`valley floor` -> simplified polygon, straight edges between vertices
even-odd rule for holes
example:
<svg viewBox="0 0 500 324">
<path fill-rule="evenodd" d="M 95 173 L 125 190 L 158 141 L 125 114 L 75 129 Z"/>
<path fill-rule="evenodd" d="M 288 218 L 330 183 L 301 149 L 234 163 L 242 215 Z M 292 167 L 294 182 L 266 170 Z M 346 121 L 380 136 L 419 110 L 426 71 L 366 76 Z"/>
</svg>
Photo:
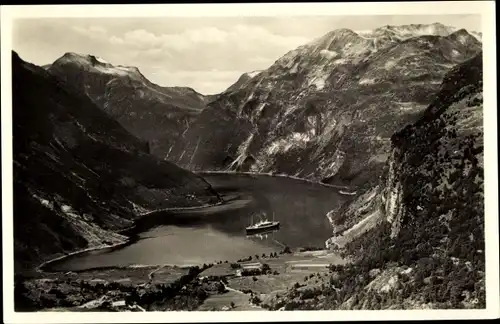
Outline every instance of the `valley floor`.
<svg viewBox="0 0 500 324">
<path fill-rule="evenodd" d="M 328 277 L 329 264 L 343 264 L 344 262 L 338 255 L 328 251 L 316 251 L 287 253 L 281 252 L 271 256 L 253 256 L 253 260 L 234 263 L 224 262 L 198 267 L 152 266 L 100 269 L 77 272 L 37 272 L 23 278 L 18 278 L 16 284 L 16 308 L 20 311 L 97 311 L 196 310 L 205 311 L 244 310 L 265 310 L 261 305 L 295 284 L 312 283 L 319 283 L 322 277 Z M 260 269 L 266 264 L 269 269 L 266 273 L 244 274 L 245 270 Z"/>
</svg>

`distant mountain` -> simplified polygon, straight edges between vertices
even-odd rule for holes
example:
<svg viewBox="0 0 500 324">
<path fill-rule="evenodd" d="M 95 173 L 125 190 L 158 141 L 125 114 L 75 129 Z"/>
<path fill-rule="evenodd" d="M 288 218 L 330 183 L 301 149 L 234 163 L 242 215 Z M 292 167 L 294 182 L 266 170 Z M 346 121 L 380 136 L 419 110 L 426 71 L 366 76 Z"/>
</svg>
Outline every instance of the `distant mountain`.
<svg viewBox="0 0 500 324">
<path fill-rule="evenodd" d="M 432 24 L 423 24 L 397 25 L 386 25 L 367 32 L 366 35 L 380 36 L 383 35 L 391 35 L 401 40 L 409 38 L 418 36 L 427 35 L 446 36 L 456 31 L 457 29 L 456 27 L 446 26 L 440 23 L 434 23 Z"/>
<path fill-rule="evenodd" d="M 472 32 L 470 33 L 480 41 L 482 41 L 482 33 L 480 32 Z"/>
<path fill-rule="evenodd" d="M 149 143 L 151 152 L 161 158 L 168 157 L 170 149 L 175 142 L 181 140 L 183 133 L 197 116 L 210 99 L 188 87 L 162 87 L 151 82 L 135 67 L 113 65 L 96 56 L 71 53 L 66 53 L 49 67 L 48 71 L 60 77 L 87 95 L 102 109 L 118 121 L 133 134 Z"/>
<path fill-rule="evenodd" d="M 482 52 L 456 66 L 445 75 L 437 94 L 419 119 L 392 135 L 390 154 L 381 179 L 371 189 L 364 192 L 354 202 L 332 211 L 328 215 L 334 229 L 334 236 L 326 242 L 328 247 L 347 254 L 354 263 L 331 268 L 333 275 L 324 289 L 315 292 L 316 287 L 305 287 L 303 291 L 292 290 L 270 303 L 279 307 L 305 309 L 432 309 L 486 308 L 485 263 L 484 158 Z M 318 297 L 319 302 L 307 303 L 305 292 Z"/>
<path fill-rule="evenodd" d="M 40 67 L 25 62 L 13 51 L 12 58 L 13 90 L 13 122 L 14 234 L 16 271 L 28 268 L 61 253 L 72 252 L 78 249 L 121 242 L 125 239 L 116 231 L 130 226 L 139 212 L 173 206 L 193 206 L 218 201 L 218 196 L 203 179 L 168 162 L 161 161 L 148 153 L 147 143 L 135 137 L 93 103 L 90 98 Z"/>
<path fill-rule="evenodd" d="M 287 53 L 266 70 L 251 76 L 244 76 L 207 106 L 185 134 L 186 141 L 173 148 L 174 161 L 190 169 L 234 170 L 285 173 L 315 180 L 358 186 L 377 179 L 390 151 L 390 136 L 397 130 L 418 118 L 438 90 L 443 76 L 456 65 L 472 57 L 481 50 L 481 43 L 464 29 L 459 30 L 439 24 L 426 25 L 387 26 L 360 34 L 348 29 L 337 29 L 311 42 Z"/>
</svg>

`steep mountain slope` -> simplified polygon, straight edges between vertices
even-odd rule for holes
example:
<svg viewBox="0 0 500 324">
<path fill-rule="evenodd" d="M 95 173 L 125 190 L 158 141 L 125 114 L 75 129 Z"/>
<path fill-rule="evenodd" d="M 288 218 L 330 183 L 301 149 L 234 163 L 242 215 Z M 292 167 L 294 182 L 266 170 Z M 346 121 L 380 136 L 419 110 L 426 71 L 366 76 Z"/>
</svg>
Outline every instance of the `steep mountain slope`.
<svg viewBox="0 0 500 324">
<path fill-rule="evenodd" d="M 169 151 L 172 145 L 181 138 L 183 133 L 204 107 L 210 98 L 206 97 L 187 87 L 162 87 L 155 84 L 146 79 L 137 68 L 125 66 L 115 66 L 95 56 L 67 53 L 52 64 L 47 70 L 67 81 L 79 90 L 85 93 L 101 108 L 118 121 L 133 134 L 149 143 L 151 152 L 161 158 L 168 157 Z"/>
<path fill-rule="evenodd" d="M 387 26 L 361 35 L 347 29 L 335 30 L 286 54 L 267 69 L 247 80 L 241 80 L 208 105 L 186 133 L 188 145 L 175 147 L 173 152 L 179 164 L 190 169 L 225 169 L 264 172 L 280 172 L 316 180 L 355 185 L 366 184 L 368 180 L 376 179 L 388 156 L 391 136 L 393 132 L 418 118 L 438 89 L 443 76 L 455 65 L 471 57 L 481 49 L 481 43 L 464 29 L 457 30 L 438 24 L 433 25 Z"/>
<path fill-rule="evenodd" d="M 118 243 L 125 238 L 115 232 L 130 225 L 139 211 L 172 206 L 194 206 L 218 201 L 218 196 L 203 179 L 170 163 L 161 161 L 147 153 L 147 144 L 132 135 L 100 109 L 85 95 L 76 91 L 65 82 L 55 77 L 40 67 L 22 61 L 17 54 L 13 52 L 13 115 L 14 197 L 14 235 L 16 271 L 29 267 L 56 254 L 107 243 Z"/>
<path fill-rule="evenodd" d="M 384 174 L 378 185 L 358 198 L 355 202 L 332 212 L 328 215 L 336 231 L 335 236 L 326 243 L 331 247 L 345 251 L 354 258 L 355 264 L 342 268 L 333 266 L 332 271 L 338 274 L 330 280 L 330 288 L 325 289 L 323 303 L 309 306 L 348 309 L 413 308 L 485 308 L 484 212 L 483 115 L 482 80 L 482 52 L 471 59 L 453 68 L 445 77 L 436 96 L 419 120 L 392 135 L 392 149 Z"/>
</svg>

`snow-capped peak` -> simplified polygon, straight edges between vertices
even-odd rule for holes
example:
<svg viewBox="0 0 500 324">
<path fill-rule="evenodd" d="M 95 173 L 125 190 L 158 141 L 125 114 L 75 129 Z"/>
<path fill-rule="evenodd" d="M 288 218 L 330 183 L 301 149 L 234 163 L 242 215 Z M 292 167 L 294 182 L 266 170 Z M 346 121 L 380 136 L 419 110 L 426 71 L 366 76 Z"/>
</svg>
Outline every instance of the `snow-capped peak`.
<svg viewBox="0 0 500 324">
<path fill-rule="evenodd" d="M 104 60 L 104 59 L 100 57 L 96 57 L 96 60 L 101 63 L 105 64 L 109 64 L 110 63 Z"/>
<path fill-rule="evenodd" d="M 440 23 L 435 23 L 431 24 L 420 24 L 398 25 L 399 26 L 391 25 L 387 25 L 373 30 L 372 34 L 376 36 L 383 35 L 393 35 L 402 38 L 407 38 L 425 35 L 447 36 L 457 30 L 457 28 L 450 26 L 446 26 Z"/>
<path fill-rule="evenodd" d="M 464 45 L 471 43 L 469 42 L 481 41 L 477 36 L 470 33 L 466 30 L 462 28 L 456 31 L 449 35 L 449 37 L 455 39 Z"/>
<path fill-rule="evenodd" d="M 471 35 L 475 37 L 478 41 L 482 41 L 482 34 L 481 32 L 471 31 Z"/>
<path fill-rule="evenodd" d="M 118 76 L 129 76 L 135 78 L 141 78 L 141 74 L 137 67 L 117 65 L 113 65 L 102 58 L 97 56 L 91 55 L 80 54 L 72 52 L 67 52 L 62 57 L 55 61 L 53 65 L 75 64 L 83 68 L 88 70 L 92 70 L 107 74 L 112 74 Z"/>
</svg>

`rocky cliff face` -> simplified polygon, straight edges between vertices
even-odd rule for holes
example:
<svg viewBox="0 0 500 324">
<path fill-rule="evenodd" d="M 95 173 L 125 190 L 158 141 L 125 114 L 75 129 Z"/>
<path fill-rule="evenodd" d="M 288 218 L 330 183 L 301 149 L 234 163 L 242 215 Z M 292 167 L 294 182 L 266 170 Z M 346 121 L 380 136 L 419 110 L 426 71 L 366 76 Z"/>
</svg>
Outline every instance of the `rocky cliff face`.
<svg viewBox="0 0 500 324">
<path fill-rule="evenodd" d="M 94 103 L 118 121 L 129 131 L 136 136 L 149 143 L 151 153 L 161 158 L 168 158 L 172 145 L 182 138 L 183 133 L 202 110 L 211 97 L 206 97 L 187 87 L 161 87 L 147 80 L 136 67 L 122 66 L 115 66 L 93 55 L 82 55 L 74 53 L 67 53 L 45 69 L 66 81 L 80 91 L 88 95 Z"/>
<path fill-rule="evenodd" d="M 442 78 L 451 68 L 476 54 L 481 48 L 481 43 L 464 29 L 457 30 L 438 24 L 428 25 L 386 26 L 367 33 L 359 33 L 346 29 L 335 30 L 284 55 L 269 68 L 249 77 L 244 77 L 210 103 L 186 132 L 187 145 L 175 146 L 173 152 L 174 160 L 187 168 L 285 173 L 315 180 L 356 185 L 364 184 L 380 175 L 390 151 L 390 137 L 395 131 L 416 120 L 431 101 L 433 93 L 438 91 Z"/>
<path fill-rule="evenodd" d="M 334 235 L 326 244 L 332 248 L 340 248 L 355 256 L 366 269 L 394 269 L 395 265 L 409 267 L 404 276 L 397 275 L 390 289 L 401 295 L 408 307 L 485 307 L 484 283 L 484 183 L 483 142 L 482 52 L 455 67 L 446 75 L 437 94 L 420 119 L 392 135 L 392 148 L 384 174 L 378 185 L 360 197 L 352 204 L 331 212 L 328 217 L 336 228 Z M 347 308 L 355 307 L 345 304 Z"/>
<path fill-rule="evenodd" d="M 16 271 L 30 267 L 56 254 L 93 246 L 121 242 L 125 238 L 115 232 L 130 225 L 139 211 L 174 206 L 193 206 L 218 201 L 217 195 L 203 179 L 170 163 L 161 161 L 149 154 L 146 143 L 136 138 L 99 108 L 85 95 L 76 91 L 65 82 L 37 66 L 22 61 L 17 54 L 12 53 L 13 82 L 14 234 Z"/>
</svg>

